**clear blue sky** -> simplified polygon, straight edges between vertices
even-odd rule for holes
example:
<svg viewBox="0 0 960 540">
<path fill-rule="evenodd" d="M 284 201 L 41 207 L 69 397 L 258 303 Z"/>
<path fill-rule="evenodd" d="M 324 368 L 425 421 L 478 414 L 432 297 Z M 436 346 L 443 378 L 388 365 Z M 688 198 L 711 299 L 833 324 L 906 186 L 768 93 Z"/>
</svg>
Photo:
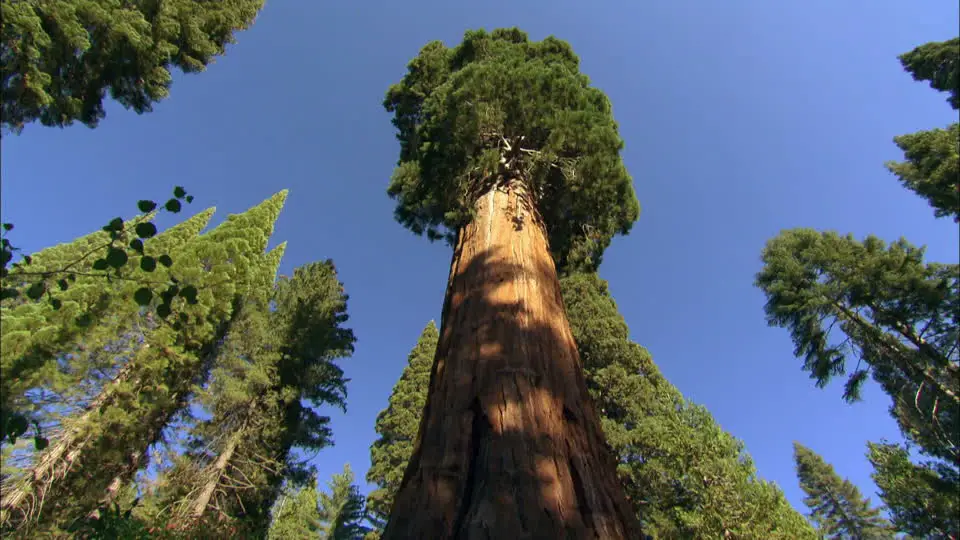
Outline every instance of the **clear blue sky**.
<svg viewBox="0 0 960 540">
<path fill-rule="evenodd" d="M 794 505 L 805 511 L 793 470 L 791 442 L 796 439 L 813 448 L 873 496 L 864 442 L 899 436 L 885 396 L 871 386 L 863 404 L 844 405 L 837 386 L 819 391 L 800 369 L 786 331 L 765 326 L 762 294 L 751 286 L 764 242 L 784 228 L 803 226 L 926 243 L 930 260 L 957 261 L 957 226 L 934 218 L 926 203 L 902 188 L 881 164 L 900 155 L 890 139 L 896 135 L 945 125 L 956 117 L 941 95 L 903 73 L 895 56 L 925 42 L 955 37 L 959 13 L 956 0 L 906 1 L 572 2 L 450 2 L 410 0 L 403 2 L 269 2 L 256 23 L 204 74 L 176 77 L 171 97 L 141 117 L 112 105 L 99 129 L 28 126 L 21 136 L 3 138 L 2 216 L 16 224 L 12 242 L 31 251 L 95 230 L 116 214 L 132 215 L 137 198 L 163 198 L 179 183 L 197 197 L 189 212 L 216 205 L 215 223 L 287 187 L 291 193 L 271 244 L 289 241 L 281 272 L 314 260 L 334 258 L 350 297 L 351 324 L 358 337 L 356 354 L 342 363 L 350 379 L 348 414 L 334 417 L 336 445 L 315 457 L 323 481 L 349 460 L 360 479 L 366 473 L 375 417 L 383 407 L 423 326 L 439 316 L 450 257 L 447 247 L 414 236 L 395 222 L 385 189 L 399 150 L 389 116 L 380 106 L 385 92 L 426 42 L 439 39 L 453 46 L 467 29 L 519 26 L 537 40 L 551 34 L 570 42 L 582 60 L 582 70 L 610 97 L 626 146 L 624 155 L 644 211 L 631 234 L 612 243 L 601 269 L 637 341 L 647 347 L 666 376 L 688 397 L 708 407 L 725 430 L 744 440 L 763 477 L 781 485 Z"/>
</svg>

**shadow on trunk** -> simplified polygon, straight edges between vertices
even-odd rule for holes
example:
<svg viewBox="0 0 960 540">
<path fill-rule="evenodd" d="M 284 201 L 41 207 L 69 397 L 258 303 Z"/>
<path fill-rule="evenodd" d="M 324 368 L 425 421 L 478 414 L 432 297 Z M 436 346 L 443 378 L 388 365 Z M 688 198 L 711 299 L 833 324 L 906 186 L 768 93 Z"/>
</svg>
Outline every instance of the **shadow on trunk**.
<svg viewBox="0 0 960 540">
<path fill-rule="evenodd" d="M 642 536 L 617 479 L 615 457 L 603 437 L 598 415 L 588 393 L 580 360 L 564 311 L 557 275 L 551 258 L 525 259 L 521 248 L 499 246 L 465 257 L 462 237 L 455 252 L 443 315 L 443 325 L 431 375 L 430 390 L 413 453 L 395 500 L 383 539 L 414 538 L 458 539 L 491 538 L 579 539 L 583 538 L 634 539 Z M 475 228 L 470 234 L 484 234 Z"/>
</svg>

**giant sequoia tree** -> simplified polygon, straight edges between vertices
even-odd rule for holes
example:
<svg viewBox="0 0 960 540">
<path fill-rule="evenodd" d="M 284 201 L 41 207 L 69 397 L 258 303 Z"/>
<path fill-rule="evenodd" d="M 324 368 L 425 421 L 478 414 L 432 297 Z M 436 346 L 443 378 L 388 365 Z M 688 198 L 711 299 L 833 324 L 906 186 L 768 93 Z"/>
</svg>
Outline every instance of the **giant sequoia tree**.
<svg viewBox="0 0 960 540">
<path fill-rule="evenodd" d="M 629 330 L 604 281 L 592 273 L 573 273 L 560 279 L 562 294 L 590 392 L 600 412 L 604 432 L 618 459 L 620 481 L 645 534 L 657 538 L 762 538 L 772 540 L 814 539 L 814 532 L 803 516 L 793 509 L 777 486 L 759 479 L 742 443 L 721 429 L 705 408 L 690 403 L 664 378 L 646 350 L 629 339 Z M 368 496 L 368 507 L 378 527 L 388 511 L 411 455 L 428 388 L 431 364 L 437 341 L 437 330 L 431 323 L 424 331 L 413 350 L 385 409 L 377 419 L 378 440 L 371 446 L 371 466 L 367 479 L 379 487 Z"/>
<path fill-rule="evenodd" d="M 2 127 L 17 131 L 36 119 L 46 126 L 68 126 L 77 120 L 93 128 L 105 115 L 103 100 L 107 92 L 122 105 L 139 113 L 149 112 L 154 104 L 168 95 L 172 80 L 171 71 L 176 68 L 188 73 L 201 71 L 233 41 L 234 33 L 250 26 L 263 5 L 263 0 L 236 0 L 228 2 L 209 2 L 194 0 L 138 0 L 130 3 L 111 0 L 68 0 L 53 2 L 42 0 L 19 0 L 2 3 L 2 32 L 0 36 L 0 92 L 2 96 Z"/>
<path fill-rule="evenodd" d="M 469 31 L 454 49 L 434 41 L 423 48 L 400 83 L 391 87 L 384 104 L 393 114 L 402 150 L 388 193 L 397 200 L 396 219 L 416 233 L 449 240 L 454 249 L 430 391 L 411 460 L 394 503 L 383 538 L 481 538 L 493 537 L 638 538 L 637 524 L 617 480 L 615 464 L 588 393 L 560 294 L 556 266 L 594 267 L 614 234 L 628 232 L 640 209 L 619 153 L 622 147 L 608 99 L 579 72 L 579 61 L 567 43 L 551 37 L 536 44 L 517 28 L 492 31 Z"/>
</svg>

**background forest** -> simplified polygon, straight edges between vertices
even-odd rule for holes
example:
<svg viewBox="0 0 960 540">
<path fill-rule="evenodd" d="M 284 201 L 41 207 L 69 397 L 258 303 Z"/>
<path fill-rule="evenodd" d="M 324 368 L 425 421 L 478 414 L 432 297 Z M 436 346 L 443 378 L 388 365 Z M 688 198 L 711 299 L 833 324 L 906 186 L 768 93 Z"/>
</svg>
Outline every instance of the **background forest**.
<svg viewBox="0 0 960 540">
<path fill-rule="evenodd" d="M 507 66 L 510 52 L 483 61 L 486 51 L 522 51 L 531 67 L 538 58 L 565 57 L 550 35 L 569 43 L 581 71 L 610 100 L 625 168 L 604 174 L 633 182 L 639 218 L 629 192 L 616 191 L 628 235 L 590 212 L 564 215 L 608 229 L 580 244 L 553 245 L 560 290 L 589 391 L 618 470 L 619 486 L 644 532 L 652 538 L 960 538 L 960 48 L 957 3 L 435 6 L 422 2 L 376 8 L 238 0 L 230 3 L 134 2 L 133 8 L 105 0 L 3 3 L 2 222 L 3 222 L 0 530 L 15 537 L 121 538 L 209 537 L 379 539 L 409 461 L 429 388 L 450 269 L 450 247 L 403 231 L 433 235 L 416 220 L 440 214 L 432 225 L 460 220 L 441 208 L 424 157 L 411 158 L 408 142 L 433 132 L 410 130 L 411 103 L 433 93 L 449 65 Z M 535 117 L 547 101 L 531 97 L 516 116 Z M 466 85 L 449 100 L 430 102 L 472 106 Z M 597 140 L 564 132 L 577 148 L 596 148 Z M 400 162 L 417 163 L 423 177 L 412 178 Z M 580 198 L 607 201 L 585 186 Z"/>
</svg>

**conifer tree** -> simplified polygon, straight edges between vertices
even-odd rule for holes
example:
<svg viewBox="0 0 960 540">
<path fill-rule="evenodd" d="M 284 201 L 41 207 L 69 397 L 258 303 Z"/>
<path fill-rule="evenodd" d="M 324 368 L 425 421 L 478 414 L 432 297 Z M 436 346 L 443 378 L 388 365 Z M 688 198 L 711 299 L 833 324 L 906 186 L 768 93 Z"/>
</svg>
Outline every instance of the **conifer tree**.
<svg viewBox="0 0 960 540">
<path fill-rule="evenodd" d="M 822 457 L 803 445 L 794 441 L 794 455 L 797 473 L 801 487 L 806 494 L 805 503 L 811 510 L 811 517 L 818 525 L 820 533 L 826 538 L 859 540 L 893 538 L 893 534 L 888 523 L 879 515 L 881 510 L 871 507 L 869 500 L 863 497 L 855 485 L 848 480 L 839 477 L 832 466 L 824 461 Z"/>
<path fill-rule="evenodd" d="M 319 509 L 319 492 L 314 478 L 308 485 L 296 490 L 291 494 L 282 496 L 275 505 L 274 514 L 269 531 L 268 540 L 312 540 L 319 536 L 321 528 Z"/>
<path fill-rule="evenodd" d="M 375 428 L 378 438 L 371 447 L 371 465 L 366 477 L 368 482 L 376 484 L 377 488 L 368 495 L 366 504 L 371 520 L 379 532 L 384 526 L 389 516 L 393 501 L 412 453 L 429 386 L 431 369 L 439 335 L 435 322 L 431 321 L 424 329 L 415 346 L 410 353 L 400 378 L 392 390 L 387 407 L 378 415 Z"/>
<path fill-rule="evenodd" d="M 954 264 L 923 263 L 923 250 L 901 240 L 888 246 L 872 235 L 863 242 L 831 232 L 820 233 L 806 228 L 785 231 L 768 243 L 763 253 L 764 266 L 756 281 L 767 297 L 766 311 L 769 324 L 789 328 L 795 345 L 795 355 L 804 359 L 804 367 L 821 387 L 838 375 L 844 375 L 849 358 L 858 359 L 858 367 L 849 375 L 844 396 L 848 400 L 859 399 L 860 385 L 871 375 L 893 399 L 891 412 L 907 439 L 915 442 L 929 455 L 960 467 L 960 288 L 960 267 Z M 830 333 L 835 327 L 846 339 L 841 341 Z"/>
<path fill-rule="evenodd" d="M 656 538 L 742 538 L 789 539 L 812 538 L 813 532 L 804 518 L 792 508 L 778 487 L 757 478 L 755 469 L 741 442 L 722 430 L 705 408 L 690 403 L 664 378 L 646 350 L 629 339 L 629 330 L 609 292 L 607 284 L 595 273 L 574 273 L 561 279 L 563 298 L 582 360 L 588 386 L 600 412 L 604 432 L 618 458 L 620 479 L 646 534 Z"/>
<path fill-rule="evenodd" d="M 351 355 L 354 339 L 352 331 L 340 326 L 347 321 L 346 298 L 331 261 L 310 264 L 296 269 L 292 278 L 282 278 L 274 289 L 272 279 L 279 259 L 271 262 L 270 280 L 263 282 L 261 294 L 248 295 L 216 361 L 209 387 L 200 393 L 198 402 L 212 417 L 193 428 L 188 461 L 181 461 L 177 470 L 170 472 L 174 480 L 173 513 L 184 526 L 196 526 L 202 519 L 209 530 L 211 522 L 234 527 L 252 536 L 263 536 L 270 523 L 266 511 L 273 503 L 284 475 L 296 485 L 314 472 L 290 453 L 294 446 L 317 451 L 333 442 L 327 418 L 317 415 L 313 408 L 329 404 L 345 408 L 347 382 L 334 360 Z M 301 400 L 309 401 L 311 408 L 302 407 Z"/>
<path fill-rule="evenodd" d="M 319 493 L 319 511 L 321 527 L 320 536 L 323 540 L 362 540 L 369 530 L 363 523 L 365 518 L 364 499 L 354 481 L 354 476 L 349 464 L 345 464 L 343 473 L 334 474 L 329 484 L 330 493 L 323 492 Z"/>
<path fill-rule="evenodd" d="M 0 414 L 7 417 L 14 409 L 23 407 L 22 395 L 28 390 L 56 375 L 56 369 L 45 369 L 54 361 L 59 353 L 74 347 L 79 339 L 95 327 L 92 323 L 99 321 L 117 301 L 116 293 L 99 278 L 73 275 L 72 281 L 62 276 L 64 289 L 58 297 L 60 304 L 59 309 L 48 303 L 32 302 L 18 291 L 29 286 L 31 282 L 16 269 L 2 280 L 4 289 L 14 291 L 16 295 L 5 296 L 0 308 L 0 336 L 0 356 L 4 376 L 0 380 L 0 392 L 2 399 Z M 109 242 L 109 234 L 104 231 L 96 231 L 73 241 L 48 248 L 29 256 L 31 273 L 44 273 L 74 263 L 77 272 L 90 272 L 93 260 L 83 260 L 91 251 L 104 246 Z M 81 325 L 74 322 L 82 316 L 85 322 Z M 142 218 L 126 222 L 127 227 Z M 146 222 L 154 216 L 146 216 Z"/>
<path fill-rule="evenodd" d="M 934 129 L 896 137 L 894 141 L 905 154 L 906 162 L 889 162 L 887 168 L 898 177 L 903 185 L 927 200 L 937 217 L 952 216 L 955 222 L 960 222 L 960 124 L 954 122 L 945 129 Z M 948 41 L 927 43 L 899 57 L 904 68 L 916 81 L 928 81 L 931 88 L 949 94 L 947 101 L 955 111 L 960 109 L 960 37 Z"/>
<path fill-rule="evenodd" d="M 896 529 L 915 538 L 942 538 L 957 540 L 960 536 L 960 479 L 956 469 L 935 461 L 928 461 L 918 464 L 911 462 L 908 447 L 882 441 L 878 443 L 868 443 L 868 458 L 875 469 L 872 477 L 879 489 L 879 495 L 888 508 L 892 522 Z"/>
<path fill-rule="evenodd" d="M 0 317 L 3 321 L 3 366 L 6 383 L 16 382 L 15 388 L 8 384 L 0 385 L 0 441 L 8 439 L 12 442 L 26 430 L 30 419 L 11 402 L 21 397 L 24 391 L 42 381 L 46 384 L 59 375 L 58 371 L 49 369 L 58 353 L 76 346 L 81 337 L 88 340 L 91 329 L 102 328 L 103 316 L 109 315 L 116 319 L 123 300 L 115 281 L 135 283 L 140 287 L 133 295 L 132 305 L 143 304 L 158 288 L 170 285 L 149 277 L 149 272 L 159 264 L 169 267 L 173 260 L 165 250 L 182 244 L 178 239 L 191 222 L 202 221 L 202 216 L 193 218 L 156 238 L 157 227 L 151 222 L 156 213 L 157 202 L 142 199 L 137 206 L 144 215 L 127 222 L 117 216 L 99 231 L 71 242 L 50 248 L 11 264 L 17 250 L 8 237 L 14 224 L 3 223 L 0 244 Z M 183 202 L 190 203 L 194 198 L 178 185 L 162 210 L 178 214 Z M 47 439 L 37 432 L 35 439 L 37 446 L 46 445 Z M 169 311 L 169 302 L 155 306 L 158 311 Z M 145 252 L 144 240 L 150 240 L 150 254 Z M 136 262 L 143 271 L 138 274 L 132 262 Z"/>
<path fill-rule="evenodd" d="M 384 106 L 393 114 L 401 149 L 388 192 L 397 202 L 395 217 L 414 233 L 448 240 L 454 251 L 430 390 L 412 458 L 397 495 L 382 538 L 563 537 L 637 538 L 640 533 L 617 479 L 614 459 L 603 438 L 598 415 L 589 397 L 560 295 L 556 267 L 595 267 L 614 234 L 628 232 L 640 209 L 619 153 L 623 145 L 607 98 L 579 70 L 579 61 L 568 44 L 552 37 L 536 43 L 516 28 L 466 32 L 462 43 L 452 49 L 433 41 L 408 65 L 408 73 L 388 91 Z"/>
<path fill-rule="evenodd" d="M 181 282 L 196 283 L 200 289 L 173 285 L 152 302 L 170 306 L 172 313 L 157 312 L 156 318 L 149 311 L 139 323 L 141 332 L 137 346 L 122 357 L 113 379 L 77 417 L 64 420 L 64 436 L 38 455 L 34 472 L 19 481 L 3 500 L 6 519 L 30 527 L 41 508 L 37 503 L 43 501 L 44 522 L 50 524 L 66 522 L 88 514 L 100 504 L 108 503 L 141 466 L 145 452 L 158 438 L 171 417 L 184 407 L 195 383 L 202 379 L 228 328 L 238 301 L 245 295 L 256 279 L 267 242 L 286 195 L 285 190 L 242 214 L 229 216 L 220 226 L 183 246 L 175 257 L 177 264 L 171 268 L 156 267 L 152 273 L 170 276 L 173 271 Z"/>
<path fill-rule="evenodd" d="M 4 60 L 0 72 L 3 127 L 17 131 L 36 119 L 46 126 L 66 126 L 78 121 L 94 128 L 105 115 L 103 100 L 106 93 L 122 105 L 139 113 L 152 111 L 152 105 L 168 95 L 172 80 L 171 72 L 175 67 L 186 73 L 203 71 L 234 39 L 234 32 L 250 27 L 263 4 L 263 0 L 238 0 L 230 2 L 203 2 L 195 0 L 166 0 L 162 2 L 119 3 L 106 0 L 70 0 L 55 2 L 40 0 L 23 0 L 3 3 L 0 54 Z"/>
</svg>

